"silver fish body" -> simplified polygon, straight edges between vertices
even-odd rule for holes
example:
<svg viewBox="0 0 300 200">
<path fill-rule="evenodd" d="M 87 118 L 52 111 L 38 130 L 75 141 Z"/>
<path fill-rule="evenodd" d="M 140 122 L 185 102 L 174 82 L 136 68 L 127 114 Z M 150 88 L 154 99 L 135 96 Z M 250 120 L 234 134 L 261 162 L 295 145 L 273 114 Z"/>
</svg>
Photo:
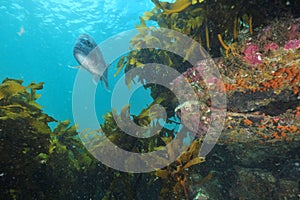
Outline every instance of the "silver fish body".
<svg viewBox="0 0 300 200">
<path fill-rule="evenodd" d="M 108 88 L 107 77 L 107 66 L 104 59 L 99 47 L 98 46 L 95 41 L 92 37 L 86 34 L 83 34 L 78 37 L 73 49 L 73 54 L 78 63 L 85 69 L 90 72 L 93 76 L 93 80 L 97 83 L 99 79 L 103 81 L 106 87 L 107 88 Z"/>
</svg>

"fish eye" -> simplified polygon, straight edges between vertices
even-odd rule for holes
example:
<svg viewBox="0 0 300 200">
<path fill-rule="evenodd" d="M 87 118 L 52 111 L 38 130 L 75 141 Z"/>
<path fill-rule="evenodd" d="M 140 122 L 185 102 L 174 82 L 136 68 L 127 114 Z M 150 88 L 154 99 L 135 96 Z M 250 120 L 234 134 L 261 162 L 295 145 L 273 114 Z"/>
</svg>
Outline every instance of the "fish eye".
<svg viewBox="0 0 300 200">
<path fill-rule="evenodd" d="M 90 47 L 92 47 L 92 43 L 88 40 L 86 38 L 85 43 L 86 45 Z"/>
</svg>

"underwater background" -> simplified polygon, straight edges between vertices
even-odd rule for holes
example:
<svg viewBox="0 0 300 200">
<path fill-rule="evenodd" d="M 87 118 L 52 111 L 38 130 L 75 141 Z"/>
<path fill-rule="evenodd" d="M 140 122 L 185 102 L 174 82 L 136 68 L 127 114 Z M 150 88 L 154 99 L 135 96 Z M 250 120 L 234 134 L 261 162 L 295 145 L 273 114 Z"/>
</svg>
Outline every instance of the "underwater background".
<svg viewBox="0 0 300 200">
<path fill-rule="evenodd" d="M 1 68 L 0 79 L 2 80 L 7 77 L 19 79 L 23 79 L 26 84 L 32 81 L 41 82 L 45 82 L 44 86 L 45 90 L 42 92 L 43 98 L 38 100 L 43 107 L 45 112 L 59 120 L 73 119 L 72 112 L 72 92 L 74 82 L 78 69 L 69 68 L 79 65 L 73 56 L 73 47 L 78 36 L 83 33 L 90 34 L 99 43 L 108 38 L 116 34 L 135 28 L 135 24 L 139 23 L 139 17 L 147 10 L 153 7 L 151 1 L 103 1 L 82 1 L 78 2 L 68 1 L 4 1 L 1 1 L 0 9 L 1 33 L 0 37 L 3 42 L 1 45 Z M 110 107 L 110 105 L 100 98 L 99 108 Z"/>
<path fill-rule="evenodd" d="M 189 200 L 224 199 L 300 199 L 300 4 L 298 0 L 261 1 L 219 0 L 215 1 L 197 0 L 171 0 L 167 1 L 153 0 L 84 0 L 80 1 L 58 0 L 22 0 L 14 1 L 2 0 L 0 4 L 0 159 L 0 199 L 155 199 Z M 108 74 L 109 92 L 102 82 L 95 86 L 89 73 L 77 68 L 78 64 L 73 55 L 73 47 L 79 35 L 86 32 L 100 44 L 104 41 L 117 41 L 125 35 L 127 30 L 134 30 L 136 35 L 130 38 L 130 50 L 110 63 Z M 98 121 L 97 127 L 80 127 L 72 113 L 80 111 L 80 116 L 87 124 L 93 120 L 93 113 L 85 112 L 85 108 L 95 108 Z M 125 92 L 135 87 L 135 83 L 141 87 L 131 95 L 128 104 L 111 106 L 111 101 L 123 102 Z M 95 105 L 86 105 L 85 94 L 96 86 Z M 122 45 L 116 42 L 108 53 L 114 55 Z M 82 72 L 86 74 L 87 80 L 75 79 Z M 170 79 L 171 72 L 166 69 L 175 69 L 178 74 Z M 147 63 L 155 63 L 153 70 L 147 71 Z M 122 90 L 114 89 L 121 79 Z M 155 84 L 164 80 L 168 81 L 166 85 Z M 138 76 L 132 74 L 130 70 L 139 72 Z M 80 82 L 84 87 L 77 89 Z M 118 36 L 113 40 L 108 40 L 113 36 Z M 120 151 L 129 153 L 120 155 Z M 105 57 L 105 49 L 101 49 Z"/>
</svg>

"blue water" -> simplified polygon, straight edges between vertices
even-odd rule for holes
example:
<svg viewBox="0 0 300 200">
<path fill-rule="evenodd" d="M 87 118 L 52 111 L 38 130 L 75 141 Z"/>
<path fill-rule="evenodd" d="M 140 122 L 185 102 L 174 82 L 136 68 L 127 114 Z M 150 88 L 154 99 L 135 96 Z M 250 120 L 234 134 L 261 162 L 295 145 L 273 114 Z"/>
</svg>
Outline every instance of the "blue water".
<svg viewBox="0 0 300 200">
<path fill-rule="evenodd" d="M 98 43 L 118 33 L 135 28 L 135 24 L 139 23 L 139 18 L 144 12 L 152 9 L 154 5 L 150 0 L 83 0 L 79 1 L 63 0 L 2 0 L 0 4 L 0 45 L 1 49 L 0 58 L 0 78 L 1 82 L 6 77 L 24 80 L 24 85 L 28 85 L 31 81 L 40 82 L 45 82 L 44 89 L 39 92 L 43 95 L 38 101 L 43 107 L 44 112 L 58 120 L 73 119 L 72 112 L 72 93 L 74 81 L 78 70 L 67 67 L 78 65 L 72 54 L 73 46 L 77 37 L 83 33 L 87 33 L 93 37 Z M 110 110 L 109 105 L 104 97 L 97 100 L 97 105 L 103 108 L 101 115 L 107 110 Z M 149 99 L 145 98 L 145 103 L 149 103 Z M 110 74 L 113 74 L 115 69 L 111 70 Z"/>
</svg>

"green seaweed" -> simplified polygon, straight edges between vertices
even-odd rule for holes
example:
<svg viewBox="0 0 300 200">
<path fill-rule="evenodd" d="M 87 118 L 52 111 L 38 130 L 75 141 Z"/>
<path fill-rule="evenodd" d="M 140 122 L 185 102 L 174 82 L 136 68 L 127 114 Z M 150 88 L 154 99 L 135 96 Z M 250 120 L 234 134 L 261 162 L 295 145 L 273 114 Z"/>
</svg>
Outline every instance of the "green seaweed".
<svg viewBox="0 0 300 200">
<path fill-rule="evenodd" d="M 19 80 L 10 79 L 6 78 L 0 86 L 0 102 L 1 114 L 0 119 L 5 120 L 15 120 L 19 118 L 27 121 L 31 126 L 35 128 L 38 132 L 45 133 L 49 132 L 49 128 L 43 123 L 53 122 L 57 120 L 47 115 L 42 113 L 43 112 L 39 109 L 43 108 L 35 101 L 42 96 L 35 92 L 43 88 L 43 82 L 36 84 L 33 82 L 26 87 L 22 85 L 23 81 Z"/>
<path fill-rule="evenodd" d="M 138 195 L 135 189 L 138 183 L 142 182 L 146 185 L 150 184 L 148 180 L 154 180 L 155 176 L 151 174 L 144 178 L 134 174 L 121 173 L 105 166 L 95 159 L 86 149 L 77 135 L 76 125 L 71 125 L 70 120 L 60 121 L 52 131 L 48 124 L 50 122 L 58 122 L 53 118 L 46 114 L 41 110 L 41 106 L 35 106 L 36 101 L 40 96 L 37 92 L 43 88 L 43 83 L 36 84 L 32 82 L 27 86 L 23 86 L 23 80 L 5 79 L 0 86 L 0 94 L 2 95 L 0 101 L 0 166 L 1 170 L 0 189 L 0 199 L 77 199 L 91 199 L 107 199 L 118 198 L 122 196 L 135 198 Z M 105 116 L 106 122 L 106 129 L 110 130 L 118 136 L 120 130 L 116 128 L 116 124 L 112 120 L 111 112 Z"/>
<path fill-rule="evenodd" d="M 245 1 L 241 2 L 237 0 L 225 1 L 226 0 L 217 1 L 177 0 L 172 3 L 165 2 L 157 0 L 152 0 L 155 6 L 152 10 L 146 12 L 140 18 L 140 23 L 135 26 L 140 34 L 132 38 L 131 43 L 136 50 L 125 56 L 120 59 L 118 65 L 118 72 L 126 66 L 126 72 L 133 68 L 143 67 L 145 63 L 153 62 L 165 64 L 176 69 L 182 67 L 186 69 L 190 65 L 184 63 L 185 59 L 174 59 L 174 55 L 168 53 L 161 50 L 153 49 L 139 49 L 139 44 L 155 44 L 157 47 L 164 46 L 164 38 L 156 37 L 156 33 L 161 28 L 165 28 L 177 31 L 188 36 L 198 42 L 213 56 L 221 56 L 222 50 L 222 46 L 220 42 L 224 43 L 223 39 L 229 45 L 242 37 L 248 36 L 265 24 L 280 17 L 284 16 L 288 13 L 297 14 L 297 5 L 290 7 L 286 6 L 284 1 L 276 2 L 275 6 L 270 2 L 257 1 L 253 2 L 249 1 Z M 157 23 L 159 27 L 146 26 L 148 21 L 153 21 Z M 128 77 L 127 84 L 130 85 L 130 81 L 132 77 Z M 218 35 L 222 36 L 223 40 L 219 42 Z M 188 51 L 185 57 L 187 59 L 189 56 Z"/>
<path fill-rule="evenodd" d="M 42 96 L 36 92 L 43 88 L 43 83 L 31 83 L 27 86 L 22 86 L 24 81 L 6 78 L 0 85 L 0 143 L 1 157 L 0 166 L 2 175 L 1 180 L 0 199 L 16 199 L 23 198 L 30 199 L 34 198 L 43 199 L 56 199 L 63 196 L 67 197 L 69 192 L 66 188 L 62 188 L 58 185 L 68 184 L 74 188 L 77 182 L 77 177 L 86 173 L 86 169 L 97 163 L 93 157 L 86 151 L 77 135 L 76 126 L 71 126 L 69 120 L 60 122 L 53 131 L 48 125 L 49 122 L 57 122 L 54 118 L 44 113 L 36 100 Z M 49 181 L 54 181 L 57 185 L 49 187 L 45 184 Z"/>
<path fill-rule="evenodd" d="M 21 93 L 24 93 L 26 91 L 26 87 L 22 86 L 22 81 L 20 80 L 15 80 L 6 78 L 2 83 L 0 89 L 0 100 L 4 99 L 9 99 Z"/>
</svg>

